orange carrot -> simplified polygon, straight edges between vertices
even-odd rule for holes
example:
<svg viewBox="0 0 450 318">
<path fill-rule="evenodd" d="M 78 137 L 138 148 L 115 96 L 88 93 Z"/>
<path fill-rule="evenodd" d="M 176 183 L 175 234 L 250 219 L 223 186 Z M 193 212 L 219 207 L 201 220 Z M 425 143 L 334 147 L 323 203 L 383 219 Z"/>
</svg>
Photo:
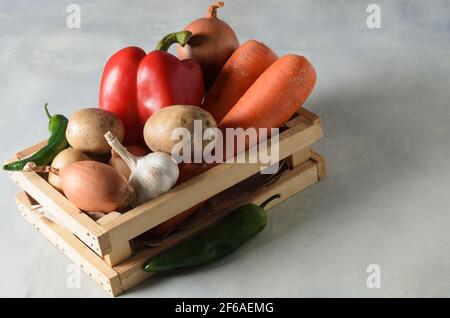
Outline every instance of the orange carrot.
<svg viewBox="0 0 450 318">
<path fill-rule="evenodd" d="M 202 108 L 211 113 L 215 119 L 218 124 L 228 112 L 236 103 L 247 90 L 266 69 L 277 60 L 277 56 L 270 48 L 263 44 L 254 40 L 250 40 L 241 45 L 226 62 L 206 97 Z"/>
<path fill-rule="evenodd" d="M 261 75 L 232 108 L 220 123 L 219 128 L 223 129 L 228 128 L 242 128 L 246 129 L 250 127 L 259 128 L 278 128 L 287 122 L 302 105 L 313 90 L 316 80 L 316 73 L 314 68 L 305 57 L 292 54 L 283 57 L 275 62 Z M 197 163 L 189 163 L 183 166 L 180 179 L 187 180 L 196 176 L 215 166 L 215 164 Z M 224 149 L 216 149 L 216 151 L 221 151 L 225 156 L 226 148 L 226 140 L 224 144 Z M 224 159 L 236 154 L 237 153 L 227 154 Z"/>
<path fill-rule="evenodd" d="M 259 128 L 278 128 L 285 124 L 302 105 L 313 90 L 316 80 L 316 73 L 314 68 L 305 57 L 293 54 L 289 54 L 279 59 L 275 62 L 261 75 L 232 108 L 223 119 L 220 123 L 219 128 L 236 128 L 241 127 L 245 129 L 250 127 Z"/>
</svg>

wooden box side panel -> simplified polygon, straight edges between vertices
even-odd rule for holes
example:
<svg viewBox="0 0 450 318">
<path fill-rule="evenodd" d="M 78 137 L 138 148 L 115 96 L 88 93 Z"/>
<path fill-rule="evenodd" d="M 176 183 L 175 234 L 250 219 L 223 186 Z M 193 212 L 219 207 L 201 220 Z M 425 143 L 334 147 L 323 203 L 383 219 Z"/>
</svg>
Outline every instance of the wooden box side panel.
<svg viewBox="0 0 450 318">
<path fill-rule="evenodd" d="M 124 290 L 128 290 L 139 283 L 149 278 L 155 274 L 141 270 L 149 258 L 193 236 L 202 231 L 206 228 L 218 222 L 240 205 L 252 202 L 257 204 L 261 203 L 273 195 L 280 194 L 281 198 L 270 203 L 267 208 L 273 207 L 287 199 L 296 193 L 319 181 L 317 163 L 311 159 L 291 170 L 285 171 L 275 182 L 262 187 L 251 193 L 250 195 L 227 206 L 223 205 L 229 200 L 222 200 L 218 197 L 209 208 L 218 211 L 213 214 L 203 218 L 193 226 L 183 231 L 176 233 L 165 240 L 161 246 L 151 248 L 144 250 L 131 258 L 126 260 L 114 268 L 119 275 Z"/>
<path fill-rule="evenodd" d="M 81 240 L 99 255 L 107 254 L 111 250 L 110 243 L 103 228 L 75 206 L 62 194 L 51 186 L 47 181 L 38 174 L 34 172 L 28 172 L 16 171 L 9 173 L 10 178 L 20 187 L 46 208 L 46 210 L 53 214 L 58 223 L 64 226 L 74 234 L 78 236 Z M 45 146 L 46 142 L 41 142 L 16 154 L 14 160 L 29 156 L 36 151 Z"/>
<path fill-rule="evenodd" d="M 18 172 L 10 173 L 12 179 L 51 213 L 55 215 L 58 222 L 78 237 L 97 254 L 103 256 L 106 262 L 112 266 L 118 264 L 127 257 L 131 255 L 130 240 L 193 206 L 215 195 L 259 171 L 260 164 L 222 164 L 179 186 L 156 199 L 119 216 L 105 224 L 99 224 L 83 213 L 36 173 L 28 172 Z M 309 154 L 308 147 L 322 136 L 322 128 L 319 117 L 305 109 L 301 107 L 296 117 L 292 118 L 286 125 L 288 129 L 281 134 L 279 140 L 280 160 L 290 156 L 290 164 L 293 168 L 305 159 Z M 38 150 L 45 145 L 44 141 L 17 154 L 17 157 L 25 157 Z M 259 146 L 267 147 L 267 143 Z"/>
<path fill-rule="evenodd" d="M 132 210 L 122 215 L 111 222 L 105 228 L 108 232 L 111 243 L 113 246 L 117 243 L 130 240 L 195 205 L 206 200 L 239 182 L 259 172 L 260 168 L 260 164 L 221 164 L 186 182 L 155 199 Z M 305 148 L 317 141 L 322 135 L 322 127 L 320 121 L 313 123 L 301 117 L 296 117 L 303 121 L 303 124 L 294 125 L 284 132 L 279 135 L 279 159 L 281 160 L 289 156 L 293 153 Z M 267 147 L 267 143 L 259 146 Z M 295 118 L 292 120 L 299 120 Z"/>
<path fill-rule="evenodd" d="M 43 209 L 40 205 L 33 206 L 28 197 L 25 193 L 20 193 L 16 199 L 21 215 L 45 236 L 61 251 L 75 263 L 79 266 L 107 292 L 112 296 L 116 296 L 154 275 L 142 270 L 144 264 L 151 257 L 193 236 L 219 221 L 238 206 L 248 202 L 259 204 L 274 194 L 281 194 L 281 198 L 272 202 L 267 208 L 271 208 L 287 199 L 293 195 L 318 181 L 320 172 L 325 167 L 322 157 L 313 152 L 312 158 L 308 160 L 291 170 L 285 171 L 274 181 L 257 189 L 247 196 L 236 200 L 230 204 L 228 198 L 221 200 L 221 194 L 212 200 L 212 205 L 206 208 L 214 210 L 213 214 L 206 214 L 192 226 L 171 236 L 163 242 L 161 246 L 145 250 L 112 268 L 68 230 L 43 216 Z"/>
<path fill-rule="evenodd" d="M 62 252 L 103 288 L 109 295 L 116 296 L 124 291 L 123 290 L 118 274 L 111 268 L 97 255 L 68 230 L 43 216 L 44 212 L 42 207 L 34 208 L 25 192 L 21 192 L 16 196 L 16 201 L 20 214 Z"/>
<path fill-rule="evenodd" d="M 13 172 L 10 177 L 25 191 L 35 199 L 42 205 L 65 227 L 78 237 L 95 252 L 100 255 L 108 253 L 111 249 L 109 240 L 105 234 L 105 230 L 85 214 L 80 211 L 61 194 L 53 188 L 42 178 L 37 174 L 33 172 Z"/>
</svg>

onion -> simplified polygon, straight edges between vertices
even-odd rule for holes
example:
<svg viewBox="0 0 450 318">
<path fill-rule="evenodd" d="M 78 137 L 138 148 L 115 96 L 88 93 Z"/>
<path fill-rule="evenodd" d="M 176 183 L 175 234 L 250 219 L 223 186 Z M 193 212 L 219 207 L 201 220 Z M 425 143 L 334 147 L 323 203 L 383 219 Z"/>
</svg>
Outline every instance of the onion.
<svg viewBox="0 0 450 318">
<path fill-rule="evenodd" d="M 177 52 L 180 59 L 192 59 L 198 62 L 202 69 L 206 89 L 210 88 L 221 69 L 228 59 L 239 46 L 239 42 L 237 36 L 229 25 L 217 17 L 217 9 L 223 7 L 224 2 L 217 2 L 209 7 L 206 16 L 196 20 L 185 27 L 185 30 L 192 32 L 192 36 L 189 40 L 188 44 L 183 47 L 177 45 Z"/>
<path fill-rule="evenodd" d="M 50 168 L 50 171 L 58 175 L 65 195 L 72 203 L 80 209 L 87 212 L 98 212 L 107 213 L 125 208 L 132 205 L 135 201 L 136 197 L 134 191 L 128 183 L 125 177 L 112 167 L 106 164 L 94 161 L 80 161 L 69 165 L 61 169 Z"/>
<path fill-rule="evenodd" d="M 116 151 L 112 150 L 111 151 L 111 157 L 109 161 L 109 164 L 128 179 L 129 179 L 130 175 L 131 175 L 131 171 L 127 164 L 125 162 Z M 139 157 L 147 155 L 150 151 L 150 150 L 141 146 L 133 145 L 126 146 L 126 148 L 132 155 Z"/>
<path fill-rule="evenodd" d="M 67 148 L 59 153 L 54 159 L 51 166 L 56 169 L 60 169 L 65 167 L 72 163 L 86 160 L 90 160 L 92 159 L 82 151 L 78 149 L 72 148 Z M 60 181 L 58 176 L 51 172 L 50 171 L 48 178 L 48 182 L 56 189 L 61 192 L 63 191 L 61 186 Z"/>
</svg>

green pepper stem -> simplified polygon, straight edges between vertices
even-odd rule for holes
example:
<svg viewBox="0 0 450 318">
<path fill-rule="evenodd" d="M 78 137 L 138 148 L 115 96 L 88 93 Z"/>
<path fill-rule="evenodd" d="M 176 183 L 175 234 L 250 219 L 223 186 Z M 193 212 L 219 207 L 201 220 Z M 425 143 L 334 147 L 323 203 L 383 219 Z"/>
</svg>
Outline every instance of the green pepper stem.
<svg viewBox="0 0 450 318">
<path fill-rule="evenodd" d="M 49 120 L 50 120 L 52 116 L 50 114 L 48 110 L 48 103 L 45 103 L 44 108 L 46 114 Z"/>
<path fill-rule="evenodd" d="M 181 32 L 177 32 L 171 33 L 167 35 L 158 42 L 155 48 L 155 50 L 169 51 L 168 50 L 171 45 L 177 43 L 184 47 L 192 36 L 192 33 L 189 31 L 179 31 Z"/>
<path fill-rule="evenodd" d="M 281 197 L 281 195 L 280 194 L 276 194 L 269 198 L 260 205 L 260 206 L 263 210 L 265 208 L 267 204 L 276 199 Z"/>
</svg>

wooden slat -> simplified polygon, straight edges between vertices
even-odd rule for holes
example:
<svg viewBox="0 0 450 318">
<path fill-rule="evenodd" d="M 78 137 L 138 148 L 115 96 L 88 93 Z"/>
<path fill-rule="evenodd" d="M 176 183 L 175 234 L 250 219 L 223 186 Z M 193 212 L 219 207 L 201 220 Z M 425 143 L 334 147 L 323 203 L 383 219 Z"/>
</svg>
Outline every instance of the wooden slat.
<svg viewBox="0 0 450 318">
<path fill-rule="evenodd" d="M 326 168 L 325 161 L 324 157 L 314 151 L 311 150 L 311 159 L 317 163 L 317 167 L 318 171 L 319 179 L 320 180 L 324 179 L 326 176 Z"/>
<path fill-rule="evenodd" d="M 34 145 L 16 153 L 15 157 L 17 157 L 14 159 L 22 159 L 31 155 L 36 152 L 42 148 L 47 145 L 47 140 L 43 141 L 42 141 Z"/>
<path fill-rule="evenodd" d="M 309 147 L 307 147 L 294 153 L 290 156 L 288 158 L 288 164 L 290 168 L 294 168 L 305 162 L 310 159 L 311 155 L 311 152 Z"/>
<path fill-rule="evenodd" d="M 216 223 L 241 204 L 248 202 L 260 203 L 273 194 L 281 193 L 282 198 L 271 203 L 268 208 L 281 202 L 290 196 L 323 178 L 326 174 L 324 159 L 314 152 L 310 152 L 311 159 L 299 164 L 307 155 L 306 149 L 323 135 L 320 117 L 301 107 L 296 115 L 285 125 L 287 129 L 280 134 L 279 139 L 280 160 L 290 156 L 295 159 L 290 166 L 298 165 L 291 171 L 286 171 L 273 182 L 271 181 L 264 186 L 238 196 L 222 191 L 260 171 L 260 164 L 221 164 L 197 177 L 188 181 L 155 199 L 122 215 L 116 214 L 104 217 L 96 222 L 80 211 L 36 173 L 10 173 L 10 177 L 38 201 L 33 202 L 24 192 L 18 196 L 17 202 L 23 216 L 64 252 L 68 256 L 78 264 L 111 294 L 115 296 L 152 275 L 143 271 L 142 267 L 148 258 L 178 243 Z M 207 206 L 202 208 L 202 212 L 208 211 L 190 223 L 183 230 L 172 235 L 160 246 L 147 249 L 124 261 L 131 253 L 129 240 L 182 212 L 187 208 L 212 197 Z M 23 158 L 30 155 L 46 144 L 45 141 L 17 153 L 17 157 Z M 40 209 L 44 209 L 54 215 L 63 225 L 58 225 L 47 219 Z M 94 253 L 102 255 L 103 259 Z"/>
<path fill-rule="evenodd" d="M 306 118 L 301 116 L 297 116 L 289 120 L 285 125 L 287 128 L 291 128 L 296 127 L 302 129 L 304 129 L 311 126 L 313 124 Z"/>
<path fill-rule="evenodd" d="M 36 173 L 32 172 L 10 172 L 10 177 L 24 190 L 36 200 L 56 218 L 60 224 L 64 226 L 83 241 L 87 245 L 100 255 L 104 255 L 111 251 L 110 243 L 104 229 L 98 224 L 82 212 L 69 201 L 58 191 L 52 187 L 49 183 Z"/>
<path fill-rule="evenodd" d="M 132 210 L 124 214 L 112 221 L 104 228 L 108 230 L 108 234 L 112 244 L 130 240 L 139 235 L 184 211 L 188 208 L 206 200 L 207 199 L 258 172 L 260 168 L 260 164 L 221 164 L 186 182 L 159 197 Z M 300 125 L 295 126 L 280 134 L 279 139 L 279 159 L 281 160 L 293 153 L 310 145 L 319 139 L 322 135 L 322 125 L 318 123 L 305 128 Z M 258 145 L 263 148 L 266 145 Z"/>
<path fill-rule="evenodd" d="M 120 277 L 124 290 L 127 290 L 154 275 L 153 273 L 148 273 L 142 270 L 148 259 L 202 231 L 219 221 L 239 206 L 245 203 L 252 203 L 260 204 L 268 198 L 276 194 L 281 194 L 281 198 L 270 203 L 266 208 L 271 208 L 287 199 L 293 195 L 318 181 L 317 169 L 317 165 L 314 161 L 310 160 L 292 170 L 285 171 L 275 182 L 254 191 L 246 198 L 236 200 L 230 204 L 228 196 L 224 200 L 220 200 L 220 195 L 215 201 L 215 205 L 207 207 L 215 211 L 200 220 L 202 221 L 196 223 L 195 226 L 174 234 L 165 240 L 161 246 L 146 249 L 129 259 L 123 262 L 114 268 Z"/>
<path fill-rule="evenodd" d="M 122 214 L 114 211 L 107 214 L 96 221 L 98 224 L 102 226 L 106 224 L 116 218 L 120 216 Z"/>
<path fill-rule="evenodd" d="M 112 251 L 108 254 L 103 257 L 105 261 L 109 266 L 113 267 L 119 264 L 123 261 L 132 256 L 132 251 L 131 246 L 129 241 L 124 241 L 119 243 L 119 242 L 115 243 L 112 247 Z"/>
<path fill-rule="evenodd" d="M 118 243 L 111 247 L 112 251 L 106 255 L 103 256 L 103 258 L 108 265 L 112 267 L 117 265 L 124 260 L 128 258 L 132 255 L 132 251 L 131 246 L 129 241 L 123 241 L 125 242 Z M 98 220 L 96 222 L 102 226 L 110 222 L 122 214 L 118 212 L 110 212 Z"/>
<path fill-rule="evenodd" d="M 280 193 L 282 197 L 283 201 L 289 198 L 300 191 L 315 183 L 319 180 L 317 173 L 317 164 L 311 160 L 308 160 L 292 170 L 290 170 L 281 176 L 274 185 L 269 185 L 254 193 L 252 196 L 251 202 L 259 205 L 272 195 Z M 282 201 L 272 201 L 267 205 L 267 209 L 269 209 L 280 203 Z"/>
<path fill-rule="evenodd" d="M 303 107 L 301 107 L 297 112 L 299 115 L 303 117 L 308 119 L 311 123 L 316 124 L 320 122 L 321 120 L 321 118 L 317 115 L 311 112 L 305 108 Z"/>
<path fill-rule="evenodd" d="M 63 253 L 79 266 L 106 291 L 113 296 L 120 294 L 123 290 L 118 274 L 111 268 L 98 256 L 88 248 L 76 237 L 69 231 L 47 219 L 43 214 L 31 209 L 31 204 L 25 193 L 21 192 L 16 196 L 16 201 L 21 215 L 38 230 Z"/>
<path fill-rule="evenodd" d="M 258 189 L 245 198 L 239 199 L 229 205 L 229 199 L 226 195 L 224 200 L 220 201 L 220 194 L 213 202 L 212 209 L 217 212 L 208 215 L 193 227 L 170 236 L 161 246 L 145 250 L 112 269 L 99 257 L 95 254 L 66 229 L 53 223 L 38 213 L 30 210 L 32 205 L 25 193 L 19 194 L 17 198 L 18 205 L 23 216 L 38 229 L 67 256 L 82 267 L 85 272 L 113 296 L 117 296 L 125 290 L 129 289 L 144 280 L 149 278 L 154 274 L 143 272 L 142 267 L 149 258 L 167 249 L 200 232 L 219 221 L 238 206 L 247 202 L 252 202 L 259 204 L 269 197 L 275 194 L 281 194 L 282 198 L 271 203 L 267 208 L 271 208 L 285 200 L 297 192 L 302 190 L 318 180 L 318 174 L 317 164 L 313 159 L 292 170 L 285 171 L 276 181 Z"/>
</svg>

